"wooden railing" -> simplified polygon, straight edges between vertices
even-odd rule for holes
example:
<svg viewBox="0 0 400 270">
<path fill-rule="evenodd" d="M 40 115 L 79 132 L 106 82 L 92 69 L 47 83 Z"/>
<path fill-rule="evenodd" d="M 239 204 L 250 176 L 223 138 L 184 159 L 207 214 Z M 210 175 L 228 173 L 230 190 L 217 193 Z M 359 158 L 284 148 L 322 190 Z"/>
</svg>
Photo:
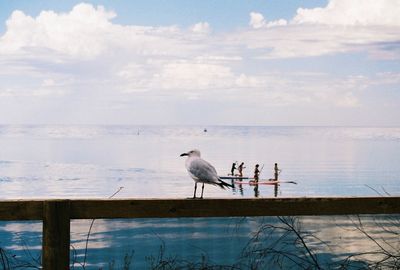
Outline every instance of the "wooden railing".
<svg viewBox="0 0 400 270">
<path fill-rule="evenodd" d="M 400 197 L 357 197 L 335 198 L 324 197 L 322 198 L 277 198 L 255 199 L 204 199 L 200 200 L 186 199 L 116 199 L 100 200 L 96 199 L 88 200 L 18 200 L 0 201 L 0 220 L 12 221 L 17 220 L 43 220 L 42 263 L 44 269 L 69 269 L 70 239 L 70 219 L 86 219 L 141 218 L 168 218 L 191 217 L 226 217 L 249 216 L 289 216 L 312 215 L 343 215 L 366 214 L 400 214 Z"/>
</svg>

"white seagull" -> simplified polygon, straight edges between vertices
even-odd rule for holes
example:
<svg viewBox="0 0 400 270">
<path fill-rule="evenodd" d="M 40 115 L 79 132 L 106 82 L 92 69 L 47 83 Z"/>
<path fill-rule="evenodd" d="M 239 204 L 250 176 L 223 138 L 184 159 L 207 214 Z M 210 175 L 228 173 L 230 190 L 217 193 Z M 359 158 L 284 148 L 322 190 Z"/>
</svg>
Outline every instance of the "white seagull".
<svg viewBox="0 0 400 270">
<path fill-rule="evenodd" d="M 204 160 L 200 156 L 200 150 L 192 150 L 179 156 L 188 156 L 188 157 L 185 163 L 186 168 L 189 174 L 193 179 L 195 181 L 194 194 L 193 198 L 196 198 L 197 182 L 201 182 L 202 184 L 201 200 L 203 198 L 204 184 L 208 184 L 217 185 L 224 189 L 226 187 L 233 187 L 233 185 L 227 183 L 221 180 L 217 174 L 216 170 L 211 164 Z"/>
</svg>

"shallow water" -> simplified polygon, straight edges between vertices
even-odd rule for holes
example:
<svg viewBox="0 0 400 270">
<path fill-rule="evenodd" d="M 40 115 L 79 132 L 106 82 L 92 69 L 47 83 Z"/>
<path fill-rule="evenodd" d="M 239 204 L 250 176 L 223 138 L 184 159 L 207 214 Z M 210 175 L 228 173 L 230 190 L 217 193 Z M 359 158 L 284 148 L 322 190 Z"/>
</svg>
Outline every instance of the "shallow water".
<svg viewBox="0 0 400 270">
<path fill-rule="evenodd" d="M 358 196 L 387 194 L 400 196 L 400 128 L 342 127 L 227 127 L 209 126 L 206 133 L 204 127 L 156 126 L 0 126 L 0 199 L 39 198 L 106 198 L 122 187 L 116 198 L 144 197 L 181 198 L 192 196 L 193 182 L 186 173 L 184 166 L 184 158 L 179 158 L 180 154 L 194 148 L 200 149 L 203 157 L 215 166 L 220 175 L 227 175 L 233 161 L 245 162 L 245 175 L 251 176 L 255 164 L 259 163 L 263 167 L 261 178 L 273 178 L 273 163 L 278 163 L 281 170 L 280 179 L 294 181 L 298 184 L 282 184 L 276 192 L 272 186 L 260 186 L 256 192 L 253 187 L 243 185 L 242 189 L 224 190 L 210 186 L 205 187 L 205 197 L 270 197 L 337 196 Z M 96 221 L 90 243 L 89 263 L 96 264 L 114 259 L 119 262 L 123 260 L 123 254 L 135 250 L 133 265 L 143 266 L 150 262 L 144 258 L 150 254 L 158 254 L 160 246 L 165 242 L 166 252 L 181 254 L 185 258 L 196 258 L 205 253 L 211 261 L 218 263 L 232 263 L 238 256 L 243 248 L 240 244 L 246 242 L 256 228 L 253 223 L 243 223 L 240 231 L 236 231 L 237 219 L 200 219 L 136 220 Z M 17 253 L 23 249 L 22 240 L 33 250 L 40 247 L 41 224 L 0 222 L 0 246 Z M 90 221 L 77 221 L 72 223 L 72 238 L 77 251 L 81 253 Z M 317 230 L 327 232 L 324 236 L 336 236 L 329 233 L 330 223 L 319 220 L 317 224 L 324 224 Z M 224 255 L 225 260 L 220 259 L 222 250 Z M 350 240 L 356 238 L 350 235 Z"/>
<path fill-rule="evenodd" d="M 376 195 L 376 190 L 382 192 L 386 191 L 393 195 L 400 194 L 400 156 L 400 128 L 296 127 L 207 127 L 208 132 L 203 132 L 203 127 L 147 127 L 125 126 L 0 126 L 0 199 L 23 198 L 106 198 L 120 187 L 124 187 L 118 197 L 186 197 L 192 195 L 193 182 L 188 176 L 184 167 L 184 158 L 179 157 L 180 154 L 194 148 L 200 149 L 203 157 L 215 166 L 220 175 L 227 175 L 233 161 L 245 162 L 244 174 L 251 176 L 256 162 L 263 166 L 261 178 L 273 178 L 273 166 L 276 161 L 282 170 L 280 179 L 296 181 L 298 185 L 287 184 L 281 187 L 277 196 L 313 196 Z M 254 193 L 252 189 L 244 188 L 242 195 L 238 190 L 226 191 L 213 187 L 206 187 L 205 192 L 206 197 L 253 197 Z M 267 197 L 275 195 L 270 187 L 261 186 L 260 197 Z"/>
</svg>

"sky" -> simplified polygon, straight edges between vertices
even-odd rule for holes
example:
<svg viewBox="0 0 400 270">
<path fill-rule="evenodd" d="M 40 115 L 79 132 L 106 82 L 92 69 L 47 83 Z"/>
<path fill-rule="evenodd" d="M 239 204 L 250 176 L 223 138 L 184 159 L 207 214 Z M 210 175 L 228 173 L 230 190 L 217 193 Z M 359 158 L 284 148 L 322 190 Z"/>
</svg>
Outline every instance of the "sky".
<svg viewBox="0 0 400 270">
<path fill-rule="evenodd" d="M 400 126 L 400 15 L 400 0 L 281 0 L 253 0 L 203 0 L 83 1 L 67 0 L 1 0 L 0 5 L 0 124 L 84 124 L 217 125 L 332 126 Z"/>
</svg>

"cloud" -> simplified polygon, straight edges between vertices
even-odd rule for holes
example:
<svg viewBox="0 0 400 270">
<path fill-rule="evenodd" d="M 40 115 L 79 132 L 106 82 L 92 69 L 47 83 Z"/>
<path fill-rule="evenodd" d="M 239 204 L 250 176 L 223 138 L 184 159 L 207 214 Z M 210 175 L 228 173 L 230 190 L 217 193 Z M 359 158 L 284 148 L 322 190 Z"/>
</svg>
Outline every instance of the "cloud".
<svg viewBox="0 0 400 270">
<path fill-rule="evenodd" d="M 343 107 L 356 107 L 360 106 L 360 104 L 358 98 L 351 92 L 347 92 L 342 96 L 337 99 L 336 102 L 337 105 Z"/>
<path fill-rule="evenodd" d="M 267 22 L 262 14 L 257 12 L 251 12 L 250 15 L 250 19 L 249 24 L 252 28 L 257 29 L 261 28 L 266 27 L 283 26 L 288 24 L 287 20 L 283 19 L 279 19 L 274 21 L 271 21 Z"/>
<path fill-rule="evenodd" d="M 252 27 L 256 29 L 260 28 L 266 25 L 266 23 L 264 17 L 261 13 L 253 12 L 251 12 L 250 15 L 250 20 L 249 25 Z"/>
<path fill-rule="evenodd" d="M 189 90 L 205 89 L 226 88 L 231 87 L 234 80 L 234 75 L 229 67 L 222 65 L 213 64 L 197 62 L 179 61 L 176 62 L 168 63 L 163 66 L 159 73 L 155 75 L 154 80 L 155 86 L 164 89 L 178 90 L 182 89 Z"/>
<path fill-rule="evenodd" d="M 210 23 L 204 22 L 199 22 L 191 27 L 191 29 L 194 33 L 201 34 L 207 34 L 211 33 L 211 28 L 209 24 Z"/>
<path fill-rule="evenodd" d="M 248 88 L 252 88 L 263 87 L 265 84 L 264 80 L 256 76 L 251 76 L 243 74 L 241 74 L 236 78 L 235 82 L 236 86 L 241 87 Z"/>
<path fill-rule="evenodd" d="M 172 104 L 196 101 L 200 104 L 212 104 L 221 110 L 230 104 L 236 104 L 261 111 L 266 107 L 339 108 L 344 109 L 359 108 L 363 107 L 363 91 L 387 85 L 396 85 L 400 83 L 399 74 L 395 72 L 382 72 L 368 77 L 364 75 L 338 75 L 292 68 L 291 59 L 358 52 L 367 52 L 372 59 L 394 59 L 400 55 L 399 27 L 394 18 L 380 21 L 377 16 L 365 14 L 367 19 L 357 24 L 357 16 L 349 15 L 354 7 L 346 2 L 330 1 L 326 7 L 315 9 L 300 9 L 291 20 L 281 19 L 269 21 L 259 12 L 251 12 L 249 26 L 229 32 L 213 32 L 210 23 L 203 21 L 181 29 L 179 25 L 159 26 L 122 25 L 112 22 L 117 14 L 102 7 L 88 4 L 79 4 L 66 13 L 43 11 L 36 17 L 29 16 L 20 11 L 14 11 L 7 21 L 6 31 L 0 38 L 0 78 L 0 103 L 10 106 L 7 102 L 13 98 L 20 111 L 39 111 L 43 108 L 54 108 L 61 104 L 74 113 L 76 119 L 80 119 L 75 106 L 81 105 L 80 111 L 92 111 L 95 119 L 100 110 L 105 116 L 110 111 L 121 112 L 127 116 L 132 108 L 139 108 L 147 112 L 149 106 L 163 108 L 165 103 Z M 386 5 L 375 9 L 385 13 L 386 8 L 394 8 L 388 1 Z M 36 105 L 29 98 L 43 101 L 38 108 L 29 108 Z M 349 18 L 335 16 L 343 10 Z M 371 9 L 374 3 L 366 1 Z M 45 100 L 55 103 L 46 104 Z"/>
<path fill-rule="evenodd" d="M 396 85 L 400 84 L 400 72 L 381 72 L 377 74 L 376 75 L 376 79 L 372 80 L 371 83 L 376 83 L 380 85 Z"/>
<path fill-rule="evenodd" d="M 6 22 L 7 30 L 0 40 L 0 52 L 22 52 L 30 48 L 45 48 L 66 54 L 82 56 L 94 56 L 105 50 L 103 39 L 109 35 L 109 30 L 112 25 L 109 20 L 115 17 L 115 13 L 107 11 L 101 6 L 95 8 L 91 5 L 87 4 L 78 4 L 69 13 L 63 14 L 58 14 L 52 11 L 42 11 L 35 19 L 18 10 L 14 11 Z"/>
<path fill-rule="evenodd" d="M 379 59 L 380 55 L 384 59 L 390 59 L 394 60 L 398 58 L 398 49 L 394 48 L 393 49 L 383 48 L 379 43 L 386 42 L 396 43 L 400 40 L 399 29 L 379 27 L 328 27 L 320 25 L 289 25 L 284 27 L 276 27 L 266 28 L 255 31 L 245 31 L 238 35 L 234 35 L 230 37 L 232 42 L 237 44 L 245 42 L 250 49 L 257 49 L 261 58 L 288 58 L 330 55 L 337 53 L 344 53 L 365 52 L 369 53 L 371 57 Z"/>
<path fill-rule="evenodd" d="M 113 12 L 105 10 L 102 6 L 95 6 L 83 3 L 77 5 L 68 13 L 56 13 L 52 11 L 43 11 L 35 18 L 29 16 L 18 10 L 14 11 L 6 23 L 7 31 L 0 39 L 0 54 L 20 54 L 27 55 L 50 54 L 59 58 L 59 54 L 67 56 L 88 59 L 94 58 L 102 54 L 113 54 L 117 51 L 128 50 L 137 54 L 148 55 L 173 54 L 177 48 L 184 52 L 186 44 L 181 38 L 182 34 L 176 26 L 162 27 L 134 26 L 124 26 L 112 23 L 112 19 L 117 15 Z M 207 30 L 207 23 L 202 23 L 194 29 L 203 32 Z M 164 50 L 160 50 L 161 43 Z"/>
<path fill-rule="evenodd" d="M 138 57 L 148 58 L 152 56 L 178 58 L 200 57 L 214 50 L 217 57 L 240 57 L 244 54 L 251 55 L 253 50 L 257 50 L 257 58 L 293 58 L 362 51 L 367 51 L 372 58 L 383 59 L 398 59 L 400 55 L 400 18 L 395 14 L 399 14 L 400 0 L 377 1 L 361 0 L 348 1 L 342 0 L 331 0 L 326 7 L 309 9 L 299 8 L 295 16 L 290 20 L 282 19 L 267 21 L 262 14 L 254 11 L 250 13 L 250 28 L 223 34 L 211 35 L 211 27 L 208 22 L 198 22 L 186 31 L 174 25 L 157 27 L 130 25 L 123 26 L 111 22 L 116 16 L 115 12 L 107 10 L 103 7 L 84 3 L 76 5 L 69 13 L 57 13 L 53 11 L 43 11 L 35 18 L 17 10 L 12 13 L 6 24 L 7 29 L 4 35 L 0 37 L 0 55 L 20 55 L 24 57 L 45 59 L 54 62 L 66 62 L 71 58 L 84 59 L 95 59 L 99 57 L 114 57 L 119 54 L 122 59 L 128 57 L 137 61 Z M 226 52 L 235 52 L 233 56 Z"/>
<path fill-rule="evenodd" d="M 267 22 L 262 14 L 255 12 L 250 12 L 250 25 L 253 30 L 243 31 L 239 34 L 233 34 L 231 37 L 233 41 L 245 42 L 250 49 L 264 49 L 263 58 L 287 58 L 317 56 L 338 53 L 343 53 L 361 51 L 367 51 L 372 58 L 390 60 L 400 59 L 400 16 L 400 0 L 384 0 L 380 1 L 368 0 L 331 0 L 326 7 L 315 8 L 311 9 L 299 8 L 296 14 L 289 22 L 284 19 Z"/>
<path fill-rule="evenodd" d="M 292 23 L 297 24 L 318 24 L 331 25 L 354 26 L 400 26 L 400 0 L 395 0 L 331 0 L 325 8 L 315 8 L 309 9 L 299 8 L 295 17 L 293 18 Z"/>
</svg>

